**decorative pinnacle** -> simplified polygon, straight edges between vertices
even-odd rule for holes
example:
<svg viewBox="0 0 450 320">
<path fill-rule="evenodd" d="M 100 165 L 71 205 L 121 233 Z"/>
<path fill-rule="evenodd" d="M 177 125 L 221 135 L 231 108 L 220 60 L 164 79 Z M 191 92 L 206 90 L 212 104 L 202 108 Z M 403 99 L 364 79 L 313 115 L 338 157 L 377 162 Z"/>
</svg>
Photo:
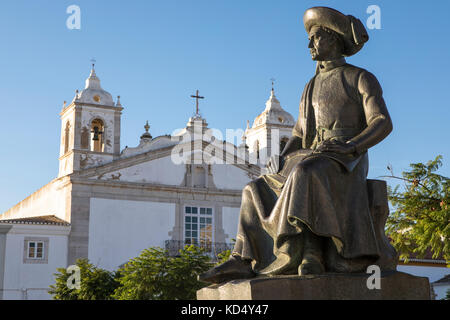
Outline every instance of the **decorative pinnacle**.
<svg viewBox="0 0 450 320">
<path fill-rule="evenodd" d="M 117 99 L 116 106 L 121 106 L 121 104 L 120 100 L 121 96 L 119 95 L 118 94 Z"/>
<path fill-rule="evenodd" d="M 272 87 L 271 91 L 274 92 L 274 81 L 277 79 L 274 78 L 269 79 L 271 80 Z"/>
<path fill-rule="evenodd" d="M 141 135 L 141 139 L 152 139 L 152 135 L 148 132 L 150 128 L 150 124 L 149 126 L 148 121 L 147 119 L 145 126 L 144 127 L 146 131 L 145 133 Z"/>
</svg>

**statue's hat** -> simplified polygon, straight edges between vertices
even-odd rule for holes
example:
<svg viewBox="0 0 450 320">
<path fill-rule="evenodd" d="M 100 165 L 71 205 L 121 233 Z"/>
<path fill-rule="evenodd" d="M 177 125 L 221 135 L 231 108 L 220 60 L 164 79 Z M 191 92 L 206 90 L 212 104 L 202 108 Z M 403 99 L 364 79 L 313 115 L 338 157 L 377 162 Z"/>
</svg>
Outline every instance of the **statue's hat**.
<svg viewBox="0 0 450 320">
<path fill-rule="evenodd" d="M 332 30 L 339 34 L 343 40 L 344 44 L 344 49 L 343 56 L 349 56 L 353 55 L 356 53 L 363 47 L 364 43 L 368 41 L 369 37 L 365 28 L 360 20 L 350 15 L 345 15 L 334 9 L 326 7 L 314 7 L 305 11 L 303 18 L 304 25 L 308 34 L 313 26 L 322 26 Z"/>
</svg>

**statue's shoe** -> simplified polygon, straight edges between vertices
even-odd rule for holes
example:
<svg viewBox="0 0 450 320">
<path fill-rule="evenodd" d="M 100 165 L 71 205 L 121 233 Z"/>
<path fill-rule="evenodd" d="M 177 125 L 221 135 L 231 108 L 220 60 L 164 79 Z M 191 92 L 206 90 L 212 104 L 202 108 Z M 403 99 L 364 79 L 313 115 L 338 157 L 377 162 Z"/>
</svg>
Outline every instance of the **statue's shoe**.
<svg viewBox="0 0 450 320">
<path fill-rule="evenodd" d="M 213 283 L 219 283 L 236 279 L 244 279 L 251 278 L 256 276 L 252 269 L 251 263 L 250 261 L 244 260 L 239 257 L 232 256 L 229 260 L 217 266 L 198 276 L 198 280 L 201 281 Z"/>
<path fill-rule="evenodd" d="M 324 273 L 325 271 L 324 265 L 322 264 L 320 259 L 312 255 L 307 255 L 309 256 L 304 257 L 301 264 L 298 269 L 298 273 L 300 276 L 309 275 L 315 275 Z"/>
</svg>

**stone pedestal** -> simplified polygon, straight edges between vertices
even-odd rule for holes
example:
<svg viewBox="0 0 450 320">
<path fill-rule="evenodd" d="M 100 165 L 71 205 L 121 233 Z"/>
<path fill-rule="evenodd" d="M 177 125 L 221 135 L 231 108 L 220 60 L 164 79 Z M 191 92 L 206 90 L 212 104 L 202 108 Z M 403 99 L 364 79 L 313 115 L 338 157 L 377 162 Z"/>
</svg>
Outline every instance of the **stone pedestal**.
<svg viewBox="0 0 450 320">
<path fill-rule="evenodd" d="M 380 289 L 368 289 L 367 282 L 371 274 L 326 274 L 315 276 L 294 276 L 260 277 L 244 280 L 235 280 L 225 283 L 210 286 L 197 291 L 197 300 L 396 300 L 400 299 L 417 300 L 430 300 L 430 286 L 428 278 L 414 276 L 401 272 L 387 272 L 381 274 Z"/>
</svg>

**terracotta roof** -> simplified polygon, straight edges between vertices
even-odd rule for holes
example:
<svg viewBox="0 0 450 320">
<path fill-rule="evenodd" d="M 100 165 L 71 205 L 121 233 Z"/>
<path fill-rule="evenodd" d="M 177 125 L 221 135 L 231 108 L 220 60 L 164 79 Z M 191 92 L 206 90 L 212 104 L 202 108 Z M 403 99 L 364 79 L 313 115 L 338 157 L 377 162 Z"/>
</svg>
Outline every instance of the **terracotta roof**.
<svg viewBox="0 0 450 320">
<path fill-rule="evenodd" d="M 408 258 L 408 263 L 415 263 L 413 262 L 420 263 L 438 264 L 446 264 L 446 261 L 443 259 L 439 259 L 425 258 L 421 259 L 413 258 Z M 405 263 L 405 260 L 403 259 L 399 259 L 399 261 Z"/>
<path fill-rule="evenodd" d="M 22 224 L 28 224 L 47 225 L 51 225 L 68 226 L 71 224 L 53 215 L 48 215 L 46 216 L 27 217 L 25 218 L 7 219 L 1 220 L 0 218 L 0 223 Z"/>
</svg>

